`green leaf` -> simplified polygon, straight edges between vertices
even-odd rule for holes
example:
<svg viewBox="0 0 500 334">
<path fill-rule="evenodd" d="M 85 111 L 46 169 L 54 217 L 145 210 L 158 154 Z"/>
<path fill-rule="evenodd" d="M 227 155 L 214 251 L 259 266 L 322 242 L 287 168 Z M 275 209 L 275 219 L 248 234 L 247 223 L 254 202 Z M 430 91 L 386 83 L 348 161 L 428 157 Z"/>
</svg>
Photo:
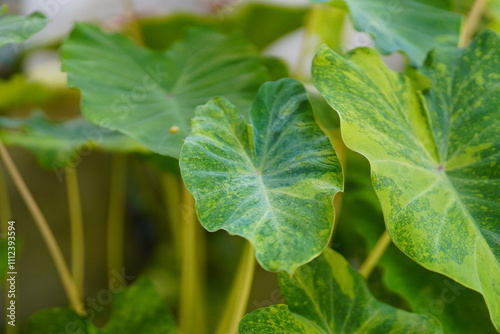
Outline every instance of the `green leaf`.
<svg viewBox="0 0 500 334">
<path fill-rule="evenodd" d="M 45 103 L 51 100 L 55 96 L 54 92 L 50 89 L 38 83 L 30 82 L 24 76 L 17 74 L 6 80 L 0 79 L 0 111 L 9 109 L 10 108 L 16 108 Z"/>
<path fill-rule="evenodd" d="M 193 129 L 183 146 L 180 162 L 182 175 L 187 187 L 196 199 L 196 206 L 200 221 L 208 231 L 224 229 L 230 233 L 245 237 L 255 246 L 257 259 L 264 268 L 271 271 L 285 270 L 292 272 L 299 266 L 318 256 L 327 245 L 332 231 L 333 219 L 332 197 L 342 188 L 341 167 L 328 139 L 316 124 L 303 85 L 289 78 L 275 82 L 267 83 L 260 88 L 251 110 L 251 125 L 246 124 L 234 105 L 223 98 L 215 98 L 197 109 L 192 125 Z"/>
<path fill-rule="evenodd" d="M 70 332 L 84 334 L 88 334 L 92 333 L 90 329 L 92 326 L 85 318 L 80 316 L 71 309 L 56 307 L 38 312 L 31 316 L 23 333 L 30 334 L 63 333 Z"/>
<path fill-rule="evenodd" d="M 410 313 L 400 310 L 376 300 L 370 293 L 362 276 L 350 267 L 346 260 L 339 254 L 330 249 L 326 249 L 323 254 L 308 264 L 300 267 L 292 277 L 283 272 L 279 274 L 279 283 L 288 306 L 282 305 L 276 305 L 255 311 L 244 317 L 240 323 L 239 329 L 241 334 L 274 333 L 321 333 L 371 333 L 375 334 L 400 333 L 442 333 L 439 323 L 433 318 L 428 316 Z"/>
<path fill-rule="evenodd" d="M 180 33 L 192 27 L 208 27 L 228 33 L 237 33 L 252 43 L 259 49 L 263 49 L 281 37 L 303 26 L 308 12 L 308 8 L 298 8 L 259 3 L 247 3 L 235 8 L 229 4 L 219 12 L 217 16 L 199 15 L 194 15 L 190 13 L 176 13 L 166 17 L 141 19 L 139 23 L 146 45 L 154 49 L 160 50 L 168 48 L 178 37 Z"/>
<path fill-rule="evenodd" d="M 316 86 L 335 110 L 340 114 L 344 140 L 348 147 L 366 156 L 371 163 L 373 182 L 382 206 L 388 230 L 396 245 L 415 261 L 429 269 L 443 274 L 483 294 L 496 327 L 500 329 L 500 239 L 498 222 L 500 218 L 500 170 L 493 167 L 499 164 L 498 108 L 499 102 L 499 37 L 492 32 L 484 32 L 466 49 L 438 50 L 431 55 L 425 65 L 424 72 L 433 82 L 433 87 L 424 99 L 420 92 L 414 90 L 408 78 L 388 70 L 375 52 L 366 48 L 353 50 L 346 60 L 324 46 L 314 59 L 313 78 Z"/>
<path fill-rule="evenodd" d="M 152 17 L 140 18 L 138 22 L 145 45 L 150 48 L 156 50 L 164 50 L 171 47 L 178 38 L 180 34 L 193 27 L 212 29 L 217 29 L 217 20 L 212 17 L 204 15 L 203 16 L 190 13 L 174 13 L 165 17 Z"/>
<path fill-rule="evenodd" d="M 113 304 L 113 308 L 110 319 L 106 325 L 102 330 L 102 334 L 141 333 L 154 333 L 177 334 L 178 332 L 173 318 L 150 280 L 145 278 L 137 280 L 134 284 L 115 294 Z"/>
<path fill-rule="evenodd" d="M 246 334 L 278 333 L 295 334 L 301 334 L 305 333 L 310 334 L 323 334 L 324 332 L 313 323 L 296 315 L 291 312 L 287 305 L 278 304 L 269 307 L 257 309 L 244 317 L 239 325 L 239 334 Z"/>
<path fill-rule="evenodd" d="M 439 45 L 457 46 L 461 22 L 461 15 L 442 9 L 442 3 L 433 1 L 413 0 L 388 1 L 384 0 L 344 0 L 345 4 L 347 4 L 354 27 L 359 31 L 369 33 L 374 37 L 376 47 L 382 54 L 389 54 L 400 50 L 407 54 L 413 66 L 419 66 L 424 60 L 429 51 Z M 315 2 L 324 2 L 318 0 Z"/>
<path fill-rule="evenodd" d="M 0 47 L 9 43 L 19 43 L 23 42 L 36 33 L 43 29 L 48 22 L 48 19 L 42 14 L 38 12 L 35 12 L 27 16 L 6 15 L 7 6 L 4 6 L 0 8 Z"/>
<path fill-rule="evenodd" d="M 240 8 L 235 8 L 232 13 L 227 14 L 227 10 L 219 14 L 222 18 L 221 25 L 223 30 L 228 31 L 234 31 L 241 34 L 255 45 L 259 49 L 263 49 L 281 37 L 295 30 L 300 28 L 304 25 L 308 12 L 308 8 L 297 8 L 286 6 L 277 6 L 268 4 L 251 3 Z M 228 9 L 231 9 L 229 4 Z"/>
<path fill-rule="evenodd" d="M 82 118 L 78 118 L 62 123 L 51 122 L 44 114 L 38 112 L 33 114 L 29 119 L 16 122 L 12 119 L 0 117 L 0 127 L 9 127 L 9 129 L 0 129 L 0 138 L 5 144 L 24 147 L 32 152 L 37 158 L 40 164 L 46 168 L 59 169 L 76 164 L 80 160 L 79 153 L 88 154 L 93 147 L 103 150 L 117 152 L 149 152 L 149 150 L 132 139 L 121 134 L 93 124 Z"/>
<path fill-rule="evenodd" d="M 260 55 L 250 44 L 235 36 L 226 36 L 214 32 L 196 29 L 188 31 L 184 38 L 174 45 L 169 51 L 161 53 L 153 52 L 137 46 L 123 36 L 105 34 L 97 27 L 86 24 L 79 24 L 62 47 L 63 70 L 67 71 L 69 84 L 78 87 L 82 92 L 82 111 L 87 119 L 104 127 L 119 131 L 137 140 L 154 152 L 178 158 L 183 140 L 189 132 L 189 123 L 194 114 L 195 107 L 204 103 L 214 96 L 223 95 L 230 99 L 243 110 L 247 109 L 259 86 L 269 78 L 269 73 L 262 63 Z"/>
<path fill-rule="evenodd" d="M 432 315 L 439 320 L 445 333 L 459 334 L 482 333 L 497 333 L 490 319 L 486 305 L 482 296 L 478 293 L 465 287 L 446 277 L 423 268 L 406 256 L 392 243 L 387 249 L 378 264 L 382 270 L 382 280 L 377 275 L 377 270 L 370 277 L 368 286 L 378 285 L 371 290 L 383 301 L 390 303 L 395 306 L 400 305 L 409 306 L 409 310 L 419 313 Z M 339 252 L 345 256 L 350 263 L 362 263 L 365 259 L 368 252 L 373 248 L 385 229 L 384 221 L 381 206 L 371 182 L 369 162 L 363 156 L 348 150 L 347 155 L 347 165 L 345 173 L 345 189 L 342 199 L 342 209 L 336 226 L 334 244 Z M 380 283 L 386 289 L 396 293 L 396 297 L 381 290 Z M 402 297 L 407 304 L 401 303 Z"/>
<path fill-rule="evenodd" d="M 30 334 L 63 333 L 100 334 L 145 333 L 154 333 L 177 334 L 178 332 L 173 318 L 168 310 L 166 309 L 164 301 L 160 298 L 155 288 L 149 279 L 141 278 L 128 287 L 115 293 L 113 299 L 113 308 L 110 319 L 103 329 L 96 328 L 88 319 L 77 314 L 72 310 L 65 308 L 54 308 L 41 311 L 35 314 L 29 319 L 25 333 Z M 87 312 L 95 312 L 91 309 Z"/>
</svg>

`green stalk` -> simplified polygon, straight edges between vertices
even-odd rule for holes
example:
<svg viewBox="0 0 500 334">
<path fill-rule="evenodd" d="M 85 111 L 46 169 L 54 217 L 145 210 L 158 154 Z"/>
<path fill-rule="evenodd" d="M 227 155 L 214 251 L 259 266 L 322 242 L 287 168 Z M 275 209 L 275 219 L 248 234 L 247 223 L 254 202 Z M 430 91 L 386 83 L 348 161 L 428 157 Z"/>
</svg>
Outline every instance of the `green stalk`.
<svg viewBox="0 0 500 334">
<path fill-rule="evenodd" d="M 246 241 L 241 257 L 239 267 L 232 286 L 230 294 L 225 304 L 225 309 L 223 315 L 216 332 L 218 334 L 238 334 L 238 325 L 246 310 L 251 290 L 255 266 L 254 249 L 250 242 Z"/>
<path fill-rule="evenodd" d="M 116 154 L 113 158 L 111 173 L 111 178 L 108 221 L 107 242 L 108 275 L 110 280 L 112 279 L 113 271 L 121 271 L 124 266 L 124 225 L 125 211 L 126 189 L 126 155 L 120 154 Z"/>
<path fill-rule="evenodd" d="M 460 35 L 459 47 L 465 47 L 471 40 L 475 32 L 488 2 L 488 0 L 476 0 L 473 5 L 467 16 L 466 20 Z"/>
<path fill-rule="evenodd" d="M 182 217 L 180 209 L 181 199 L 181 190 L 178 177 L 172 173 L 165 172 L 161 174 L 161 179 L 164 196 L 166 210 L 172 236 L 172 240 L 178 257 L 180 256 L 182 250 L 181 247 L 181 227 Z"/>
<path fill-rule="evenodd" d="M 8 223 L 12 218 L 12 212 L 10 203 L 9 194 L 6 182 L 4 175 L 4 170 L 0 166 L 0 229 L 0 234 L 7 236 L 8 230 Z M 17 334 L 17 327 L 8 325 L 7 320 L 5 323 L 5 334 Z M 10 302 L 6 292 L 4 296 L 5 306 Z"/>
<path fill-rule="evenodd" d="M 181 276 L 180 299 L 179 321 L 180 325 L 180 332 L 184 334 L 197 334 L 204 333 L 206 328 L 204 319 L 203 298 L 203 290 L 201 286 L 200 269 L 201 266 L 198 258 L 199 236 L 198 230 L 199 228 L 196 215 L 194 199 L 183 184 L 182 192 L 183 202 L 183 219 L 181 227 Z"/>
<path fill-rule="evenodd" d="M 293 71 L 292 72 L 292 76 L 296 78 L 303 79 L 304 76 L 303 71 L 307 60 L 312 51 L 311 40 L 312 35 L 313 37 L 314 23 L 314 19 L 316 15 L 315 11 L 319 10 L 319 5 L 312 5 L 311 9 L 308 14 L 306 21 L 304 35 L 302 40 L 302 44 L 297 63 Z"/>
<path fill-rule="evenodd" d="M 69 300 L 71 306 L 75 311 L 81 315 L 85 314 L 81 300 L 81 295 L 70 272 L 60 248 L 47 222 L 40 209 L 26 185 L 13 161 L 3 143 L 0 140 L 0 154 L 8 171 L 21 195 L 33 217 L 36 225 L 40 232 L 48 248 L 57 270 L 57 271 Z"/>
<path fill-rule="evenodd" d="M 360 274 L 367 279 L 377 264 L 387 248 L 391 244 L 391 239 L 389 234 L 386 229 L 377 242 L 365 261 L 361 266 L 359 270 Z"/>
<path fill-rule="evenodd" d="M 66 167 L 66 180 L 71 229 L 71 243 L 72 247 L 71 260 L 71 271 L 79 292 L 83 295 L 84 291 L 84 272 L 85 264 L 84 241 L 84 227 L 83 223 L 81 203 L 78 179 L 76 168 Z"/>
<path fill-rule="evenodd" d="M 0 217 L 1 221 L 0 224 L 1 228 L 0 233 L 5 235 L 8 231 L 8 224 L 7 226 L 8 221 L 12 219 L 12 213 L 9 195 L 6 181 L 4 175 L 4 170 L 0 166 Z"/>
</svg>

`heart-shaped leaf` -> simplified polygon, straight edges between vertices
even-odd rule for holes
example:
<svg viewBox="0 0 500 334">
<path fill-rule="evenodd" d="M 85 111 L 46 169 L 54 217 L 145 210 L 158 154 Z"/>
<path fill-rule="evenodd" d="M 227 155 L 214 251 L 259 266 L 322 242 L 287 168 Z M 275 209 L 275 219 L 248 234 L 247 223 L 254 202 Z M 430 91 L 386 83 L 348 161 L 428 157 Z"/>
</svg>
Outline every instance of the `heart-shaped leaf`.
<svg viewBox="0 0 500 334">
<path fill-rule="evenodd" d="M 499 95 L 500 40 L 495 33 L 487 31 L 478 36 L 468 48 L 439 50 L 431 54 L 423 69 L 434 85 L 424 99 L 420 92 L 414 90 L 407 78 L 388 69 L 373 50 L 362 48 L 350 52 L 346 60 L 324 46 L 315 57 L 313 68 L 313 78 L 316 86 L 335 110 L 340 114 L 343 137 L 348 147 L 366 156 L 371 163 L 373 182 L 382 206 L 388 230 L 397 246 L 413 259 L 428 269 L 444 274 L 483 294 L 496 327 L 500 329 L 500 224 L 500 181 L 499 156 L 500 138 L 498 134 L 500 126 L 498 114 Z"/>
<path fill-rule="evenodd" d="M 423 314 L 430 314 L 440 321 L 445 333 L 462 334 L 478 333 L 485 334 L 493 334 L 497 333 L 490 319 L 488 310 L 482 295 L 457 283 L 449 278 L 421 267 L 405 255 L 395 246 L 391 243 L 378 263 L 381 270 L 381 279 L 378 275 L 378 270 L 374 271 L 370 277 L 370 282 L 373 288 L 384 301 L 400 301 L 404 299 L 411 311 Z M 347 150 L 347 166 L 345 174 L 345 191 L 342 198 L 342 208 L 335 231 L 334 245 L 338 247 L 338 252 L 345 256 L 350 263 L 360 263 L 364 261 L 367 253 L 373 248 L 385 229 L 384 221 L 381 207 L 370 178 L 370 167 L 368 161 L 361 155 Z M 381 289 L 380 285 L 397 294 L 396 296 L 386 293 L 380 294 Z"/>
<path fill-rule="evenodd" d="M 144 333 L 156 333 L 177 334 L 178 330 L 173 318 L 151 282 L 147 279 L 141 278 L 128 287 L 113 294 L 113 308 L 110 318 L 105 327 L 101 329 L 94 326 L 89 319 L 78 315 L 72 310 L 65 308 L 54 308 L 38 312 L 29 319 L 25 333 L 30 334 L 62 333 L 101 334 Z M 95 317 L 95 312 L 103 309 L 101 304 L 96 304 L 95 299 L 93 304 L 88 305 L 87 311 L 90 318 Z"/>
<path fill-rule="evenodd" d="M 257 259 L 264 268 L 271 271 L 285 270 L 292 272 L 299 266 L 319 255 L 328 243 L 332 231 L 333 219 L 333 197 L 342 187 L 341 167 L 328 139 L 316 124 L 304 87 L 297 80 L 283 79 L 279 81 L 264 84 L 260 89 L 251 109 L 251 125 L 245 124 L 243 117 L 232 104 L 223 98 L 216 98 L 197 109 L 192 124 L 192 132 L 183 145 L 180 163 L 182 175 L 187 187 L 195 198 L 199 218 L 204 227 L 210 231 L 221 229 L 247 238 L 255 246 Z"/>
<path fill-rule="evenodd" d="M 398 1 L 376 0 L 346 0 L 342 1 L 334 1 L 334 4 L 347 5 L 354 25 L 358 31 L 370 33 L 374 38 L 377 49 L 384 54 L 388 54 L 398 51 L 404 51 L 410 59 L 412 65 L 417 66 L 421 64 L 430 50 L 438 45 L 457 46 L 461 22 L 461 15 L 442 9 L 439 3 L 421 0 L 402 0 Z M 325 0 L 315 0 L 315 2 L 328 2 Z"/>
<path fill-rule="evenodd" d="M 27 16 L 9 15 L 6 14 L 7 7 L 3 5 L 0 9 L 0 47 L 8 43 L 19 43 L 23 42 L 36 33 L 43 29 L 48 22 L 48 19 L 42 14 L 38 12 L 35 12 Z"/>
<path fill-rule="evenodd" d="M 189 123 L 194 114 L 195 107 L 206 102 L 213 96 L 223 95 L 230 99 L 243 110 L 248 108 L 259 86 L 269 78 L 269 73 L 263 64 L 260 56 L 251 44 L 235 36 L 227 36 L 206 30 L 196 29 L 189 30 L 183 39 L 176 43 L 169 51 L 158 53 L 136 46 L 124 36 L 104 34 L 98 27 L 87 24 L 79 24 L 62 47 L 63 70 L 67 71 L 69 84 L 78 87 L 82 92 L 82 111 L 87 119 L 104 127 L 120 131 L 142 143 L 154 152 L 178 158 L 183 140 L 189 132 Z"/>
<path fill-rule="evenodd" d="M 257 310 L 244 317 L 240 323 L 239 328 L 241 334 L 280 333 L 300 334 L 355 333 L 370 333 L 374 334 L 403 333 L 433 334 L 442 333 L 439 322 L 429 316 L 409 313 L 378 301 L 370 293 L 362 276 L 350 267 L 346 260 L 342 256 L 330 249 L 326 249 L 319 257 L 298 269 L 292 277 L 283 272 L 279 274 L 279 284 L 288 305 L 277 305 Z"/>
<path fill-rule="evenodd" d="M 74 165 L 79 159 L 78 155 L 80 151 L 85 150 L 87 155 L 92 147 L 103 150 L 117 152 L 150 152 L 147 148 L 130 138 L 118 132 L 97 126 L 82 118 L 78 118 L 62 123 L 51 122 L 43 113 L 34 113 L 28 120 L 15 120 L 7 118 L 0 118 L 0 127 L 9 127 L 9 129 L 0 129 L 0 137 L 4 143 L 23 147 L 31 151 L 37 158 L 40 164 L 46 168 L 60 169 Z"/>
</svg>

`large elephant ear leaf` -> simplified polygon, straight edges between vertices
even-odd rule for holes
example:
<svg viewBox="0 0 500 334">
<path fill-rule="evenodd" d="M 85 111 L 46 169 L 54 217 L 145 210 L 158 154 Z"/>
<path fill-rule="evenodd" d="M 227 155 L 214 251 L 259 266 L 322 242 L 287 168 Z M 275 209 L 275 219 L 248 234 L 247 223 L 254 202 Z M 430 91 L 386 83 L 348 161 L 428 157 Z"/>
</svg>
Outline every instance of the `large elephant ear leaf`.
<svg viewBox="0 0 500 334">
<path fill-rule="evenodd" d="M 272 271 L 286 270 L 292 272 L 299 266 L 319 255 L 327 245 L 333 228 L 333 197 L 342 187 L 341 166 L 328 139 L 316 124 L 304 87 L 297 80 L 283 79 L 276 82 L 266 83 L 261 87 L 251 108 L 251 124 L 245 124 L 243 117 L 230 102 L 222 98 L 215 98 L 197 109 L 192 124 L 192 132 L 183 145 L 180 161 L 182 175 L 187 187 L 196 199 L 196 207 L 200 221 L 209 232 L 221 229 L 247 238 L 256 249 L 256 258 L 265 269 Z"/>
<path fill-rule="evenodd" d="M 367 49 L 356 49 L 344 58 L 323 46 L 316 56 L 313 67 L 313 78 L 316 86 L 340 116 L 344 139 L 348 147 L 366 156 L 371 163 L 374 186 L 381 202 L 388 230 L 396 245 L 415 261 L 429 269 L 446 275 L 483 294 L 495 326 L 500 330 L 500 171 L 498 167 L 500 158 L 500 119 L 498 115 L 500 92 L 500 39 L 495 33 L 487 31 L 478 36 L 467 49 L 436 50 L 428 59 L 422 71 L 434 82 L 431 90 L 424 96 L 413 89 L 408 79 L 389 70 L 374 51 Z"/>
<path fill-rule="evenodd" d="M 326 249 L 319 257 L 298 269 L 293 276 L 283 272 L 279 274 L 279 284 L 288 305 L 276 305 L 254 311 L 243 318 L 239 326 L 240 334 L 275 333 L 283 333 L 300 334 L 305 333 L 316 334 L 339 333 L 345 334 L 354 333 L 371 333 L 375 334 L 402 333 L 436 334 L 442 332 L 439 322 L 430 316 L 410 313 L 390 306 L 379 301 L 371 295 L 362 276 L 349 266 L 347 262 L 341 255 L 330 249 Z"/>
<path fill-rule="evenodd" d="M 450 11 L 438 1 L 420 0 L 402 0 L 398 1 L 376 0 L 345 0 L 343 1 L 333 1 L 333 5 L 347 6 L 354 25 L 357 30 L 371 34 L 374 38 L 377 49 L 382 53 L 387 54 L 399 51 L 406 52 L 413 66 L 419 66 L 425 59 L 429 51 L 438 45 L 457 46 L 461 22 L 461 16 Z M 314 0 L 314 2 L 327 2 L 327 0 Z"/>
<path fill-rule="evenodd" d="M 256 49 L 248 42 L 236 36 L 230 36 L 207 30 L 199 29 L 188 30 L 185 35 L 166 52 L 154 52 L 138 46 L 124 36 L 107 34 L 91 24 L 78 24 L 62 47 L 61 51 L 63 70 L 68 72 L 68 81 L 70 86 L 78 87 L 82 93 L 82 112 L 87 119 L 104 127 L 119 131 L 137 140 L 154 152 L 178 158 L 183 140 L 189 132 L 189 124 L 197 106 L 205 103 L 213 96 L 223 95 L 229 98 L 243 110 L 248 109 L 251 102 L 260 85 L 269 79 L 269 73 Z"/>
<path fill-rule="evenodd" d="M 27 16 L 9 15 L 6 14 L 7 6 L 0 6 L 0 47 L 9 43 L 19 43 L 23 42 L 36 33 L 43 29 L 49 21 L 42 13 L 35 12 Z"/>
</svg>

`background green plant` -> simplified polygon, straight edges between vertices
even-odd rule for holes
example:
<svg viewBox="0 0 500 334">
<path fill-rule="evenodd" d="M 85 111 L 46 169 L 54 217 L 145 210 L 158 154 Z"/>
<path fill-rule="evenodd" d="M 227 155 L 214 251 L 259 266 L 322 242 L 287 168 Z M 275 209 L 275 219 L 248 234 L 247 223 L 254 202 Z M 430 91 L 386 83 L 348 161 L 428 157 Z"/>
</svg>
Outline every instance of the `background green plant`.
<svg viewBox="0 0 500 334">
<path fill-rule="evenodd" d="M 12 181 L 0 178 L 2 225 L 10 219 L 14 184 L 19 190 L 51 254 L 73 310 L 62 307 L 40 311 L 22 323 L 22 333 L 62 332 L 77 329 L 84 333 L 174 333 L 234 333 L 262 333 L 279 332 L 304 333 L 393 333 L 489 333 L 500 327 L 499 295 L 500 277 L 498 231 L 498 109 L 499 53 L 497 33 L 482 28 L 498 29 L 497 2 L 401 0 L 397 2 L 345 0 L 294 8 L 257 4 L 229 4 L 212 15 L 176 14 L 158 18 L 134 19 L 113 35 L 90 23 L 78 24 L 59 49 L 69 85 L 80 90 L 82 117 L 63 111 L 60 117 L 53 111 L 76 103 L 74 93 L 31 83 L 18 74 L 0 82 L 1 142 L 26 148 L 66 186 L 71 240 L 69 267 L 49 223 L 26 186 L 9 152 L 0 144 L 2 159 Z M 82 190 L 85 161 L 102 151 L 110 175 L 99 188 L 109 188 L 106 235 L 106 267 L 110 283 L 131 259 L 147 263 L 134 270 L 142 276 L 127 288 L 99 290 L 110 298 L 106 305 L 91 306 L 88 289 L 89 224 L 83 199 L 91 195 Z M 401 52 L 407 59 L 401 74 L 389 69 L 375 50 L 360 47 L 344 55 L 341 37 L 347 15 L 357 30 L 372 34 L 378 53 Z M 0 15 L 0 44 L 19 43 L 43 28 L 47 20 L 38 12 L 27 17 L 8 15 L 4 6 Z M 268 45 L 301 26 L 306 29 L 297 67 L 289 72 L 284 61 L 261 54 Z M 141 240 L 141 229 L 131 233 L 125 222 L 134 214 L 130 208 L 155 222 L 145 226 L 158 236 L 152 253 L 127 252 L 132 240 Z M 263 269 L 277 271 L 284 302 L 245 314 L 274 292 L 273 275 L 255 268 L 254 252 Z M 218 233 L 208 234 L 201 229 L 197 218 L 209 232 L 222 228 L 248 239 L 249 243 Z M 312 64 L 312 76 L 304 70 L 309 55 L 323 42 Z M 34 108 L 43 109 L 19 119 Z"/>
</svg>

